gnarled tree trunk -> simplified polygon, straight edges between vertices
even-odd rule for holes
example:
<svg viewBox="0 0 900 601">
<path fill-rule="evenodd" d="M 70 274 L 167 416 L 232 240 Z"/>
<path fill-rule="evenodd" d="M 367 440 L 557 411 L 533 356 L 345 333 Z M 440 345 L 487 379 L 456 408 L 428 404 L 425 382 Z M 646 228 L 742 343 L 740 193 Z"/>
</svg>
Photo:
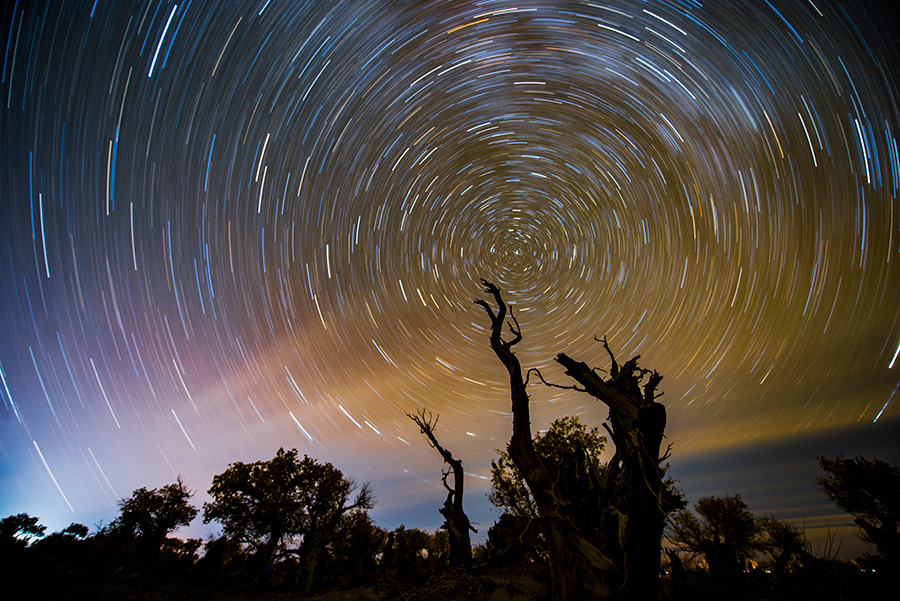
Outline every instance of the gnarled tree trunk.
<svg viewBox="0 0 900 601">
<path fill-rule="evenodd" d="M 442 482 L 448 494 L 443 507 L 439 510 L 446 520 L 444 527 L 448 531 L 449 537 L 450 554 L 449 561 L 451 566 L 467 566 L 471 563 L 472 557 L 471 545 L 469 531 L 478 532 L 471 525 L 467 516 L 463 509 L 464 475 L 462 461 L 453 457 L 452 453 L 440 445 L 434 433 L 438 417 L 426 416 L 424 409 L 416 415 L 406 415 L 419 426 L 422 433 L 426 435 L 431 446 L 438 450 L 449 469 L 443 473 Z M 454 482 L 452 487 L 448 484 L 447 479 L 452 471 Z"/>
<path fill-rule="evenodd" d="M 530 424 L 529 400 L 520 363 L 511 348 L 523 338 L 514 317 L 509 327 L 513 337 L 509 342 L 502 339 L 502 332 L 507 315 L 507 308 L 497 287 L 483 279 L 485 292 L 491 294 L 497 305 L 497 314 L 485 300 L 474 301 L 484 308 L 491 321 L 490 346 L 509 372 L 513 418 L 513 431 L 508 447 L 509 454 L 532 493 L 540 513 L 540 525 L 548 546 L 552 596 L 555 601 L 609 598 L 621 580 L 621 571 L 614 561 L 605 555 L 588 539 L 577 525 L 573 513 L 585 509 L 573 506 L 565 491 L 559 488 L 533 445 Z"/>
<path fill-rule="evenodd" d="M 617 557 L 624 572 L 624 582 L 619 594 L 623 599 L 658 599 L 661 542 L 666 513 L 680 502 L 664 486 L 659 452 L 666 423 L 665 407 L 656 401 L 656 388 L 662 378 L 658 373 L 638 368 L 636 356 L 620 367 L 604 338 L 603 344 L 611 359 L 610 378 L 605 380 L 586 364 L 578 362 L 562 353 L 555 358 L 585 391 L 609 407 L 609 426 L 604 423 L 616 447 L 615 455 L 609 466 L 605 494 L 606 516 L 618 514 L 617 521 L 625 527 L 618 541 L 618 548 L 612 554 Z M 645 374 L 650 375 L 641 392 L 640 383 Z"/>
<path fill-rule="evenodd" d="M 496 286 L 483 280 L 486 292 L 492 295 L 497 305 L 497 312 L 484 300 L 475 301 L 486 310 L 491 322 L 491 347 L 509 372 L 513 415 L 513 432 L 508 447 L 510 456 L 526 482 L 538 507 L 542 529 L 548 545 L 552 591 L 554 600 L 593 599 L 653 600 L 658 598 L 661 540 L 667 512 L 684 504 L 679 497 L 664 485 L 659 452 L 666 423 L 665 407 L 656 401 L 656 388 L 662 378 L 658 373 L 637 368 L 637 356 L 620 367 L 604 338 L 603 344 L 611 359 L 610 378 L 605 380 L 587 365 L 560 354 L 555 358 L 581 386 L 563 387 L 591 394 L 610 408 L 609 424 L 603 423 L 616 447 L 615 455 L 600 479 L 570 484 L 555 479 L 534 448 L 530 431 L 529 400 L 520 364 L 511 348 L 523 338 L 514 316 L 508 326 L 513 338 L 503 341 L 502 332 L 507 316 L 507 308 Z M 641 390 L 641 380 L 648 377 Z"/>
</svg>

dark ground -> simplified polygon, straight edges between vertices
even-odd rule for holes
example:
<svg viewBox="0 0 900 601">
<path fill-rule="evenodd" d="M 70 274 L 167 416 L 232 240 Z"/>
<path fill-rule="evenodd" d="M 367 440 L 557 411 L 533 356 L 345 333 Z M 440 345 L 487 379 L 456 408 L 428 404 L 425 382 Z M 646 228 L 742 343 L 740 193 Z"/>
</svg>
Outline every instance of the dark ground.
<svg viewBox="0 0 900 601">
<path fill-rule="evenodd" d="M 6 573 L 0 596 L 6 599 L 120 601 L 188 601 L 285 601 L 289 600 L 330 601 L 551 601 L 543 571 L 533 563 L 505 567 L 476 567 L 471 570 L 451 569 L 418 584 L 381 576 L 375 584 L 341 590 L 327 590 L 304 595 L 293 593 L 283 587 L 259 587 L 185 573 L 178 575 L 161 570 L 109 574 L 101 579 L 88 581 L 77 574 L 49 574 L 42 578 L 34 574 L 24 579 L 16 579 L 14 574 Z M 662 576 L 660 600 L 665 601 L 876 601 L 896 599 L 899 590 L 896 578 L 865 571 L 844 563 L 825 572 L 773 575 L 760 571 L 729 577 L 713 577 L 705 573 L 688 573 L 680 582 Z"/>
</svg>

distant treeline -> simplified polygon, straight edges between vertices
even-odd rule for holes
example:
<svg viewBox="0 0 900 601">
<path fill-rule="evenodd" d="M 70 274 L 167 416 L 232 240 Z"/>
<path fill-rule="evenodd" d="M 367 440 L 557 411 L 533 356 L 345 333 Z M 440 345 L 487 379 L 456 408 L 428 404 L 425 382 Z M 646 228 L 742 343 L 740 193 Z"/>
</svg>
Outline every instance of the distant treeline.
<svg viewBox="0 0 900 601">
<path fill-rule="evenodd" d="M 375 499 L 368 485 L 358 486 L 330 464 L 281 449 L 270 461 L 235 463 L 213 479 L 209 502 L 202 507 L 203 521 L 220 523 L 224 535 L 204 541 L 171 537 L 175 530 L 190 523 L 200 511 L 190 503 L 192 493 L 182 480 L 156 489 L 139 488 L 119 503 L 119 516 L 93 533 L 79 523 L 48 535 L 38 519 L 23 513 L 0 519 L 0 567 L 8 591 L 27 597 L 64 599 L 192 598 L 203 592 L 213 598 L 251 598 L 276 592 L 298 594 L 353 590 L 368 599 L 488 598 L 502 587 L 510 599 L 551 598 L 547 572 L 548 554 L 532 498 L 505 451 L 493 462 L 491 500 L 504 513 L 489 531 L 486 543 L 474 547 L 470 563 L 452 566 L 447 528 L 432 533 L 402 526 L 390 532 L 375 525 L 368 513 Z M 835 560 L 835 548 L 813 552 L 801 528 L 770 516 L 755 518 L 738 494 L 699 499 L 693 512 L 683 508 L 669 514 L 660 595 L 665 598 L 699 598 L 739 586 L 761 594 L 776 583 L 793 595 L 820 589 L 825 582 L 848 582 L 876 594 L 890 583 L 876 580 L 879 570 L 891 575 L 890 518 L 879 495 L 900 483 L 898 468 L 876 460 L 819 458 L 825 474 L 819 485 L 843 509 L 856 512 L 864 536 L 876 545 L 877 553 L 852 562 Z M 563 418 L 533 439 L 548 462 L 580 447 L 603 470 L 599 455 L 605 441 L 597 429 L 589 430 L 575 418 Z M 452 591 L 467 583 L 467 593 Z"/>
</svg>

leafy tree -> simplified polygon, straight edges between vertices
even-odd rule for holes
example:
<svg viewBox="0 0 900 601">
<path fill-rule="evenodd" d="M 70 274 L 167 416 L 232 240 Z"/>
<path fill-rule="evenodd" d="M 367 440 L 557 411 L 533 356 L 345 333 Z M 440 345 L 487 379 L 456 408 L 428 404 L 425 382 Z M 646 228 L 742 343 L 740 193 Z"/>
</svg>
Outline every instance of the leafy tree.
<svg viewBox="0 0 900 601">
<path fill-rule="evenodd" d="M 600 462 L 606 439 L 596 427 L 589 429 L 575 416 L 567 416 L 554 420 L 546 431 L 536 433 L 533 438 L 534 447 L 538 454 L 551 471 L 569 479 L 578 478 L 578 471 L 591 472 L 601 472 L 605 466 Z M 490 502 L 513 516 L 537 520 L 539 514 L 537 506 L 519 470 L 511 458 L 507 450 L 498 450 L 498 459 L 491 461 L 491 489 L 488 495 Z M 573 464 L 569 459 L 573 457 L 584 457 L 584 465 Z"/>
<path fill-rule="evenodd" d="M 519 557 L 529 557 L 547 561 L 547 546 L 538 526 L 540 515 L 537 505 L 526 483 L 507 450 L 498 450 L 498 458 L 491 463 L 491 488 L 487 496 L 491 503 L 505 512 L 489 534 L 491 552 L 497 560 L 513 562 Z M 589 429 L 575 416 L 568 416 L 554 420 L 546 431 L 536 433 L 533 438 L 534 447 L 557 483 L 570 489 L 588 487 L 605 469 L 601 457 L 606 439 L 596 427 Z"/>
<path fill-rule="evenodd" d="M 818 485 L 837 507 L 855 517 L 854 523 L 862 529 L 862 539 L 875 545 L 878 552 L 895 574 L 900 570 L 900 534 L 897 527 L 900 522 L 900 468 L 877 459 L 869 460 L 859 457 L 850 459 L 839 456 L 833 459 L 817 457 L 820 466 L 828 475 L 817 479 Z"/>
<path fill-rule="evenodd" d="M 82 539 L 86 538 L 89 530 L 87 526 L 79 523 L 72 523 L 67 527 L 58 533 L 63 536 L 70 537 L 74 539 Z"/>
<path fill-rule="evenodd" d="M 30 516 L 26 513 L 17 514 L 9 516 L 0 520 L 0 544 L 5 552 L 11 551 L 15 549 L 24 549 L 34 538 L 43 536 L 46 527 L 39 524 L 39 518 Z"/>
<path fill-rule="evenodd" d="M 808 542 L 804 530 L 788 522 L 776 519 L 773 515 L 761 518 L 758 522 L 760 537 L 758 544 L 760 550 L 771 556 L 774 560 L 773 571 L 780 573 L 791 571 L 791 563 L 795 560 L 799 560 L 807 555 Z"/>
<path fill-rule="evenodd" d="M 424 583 L 435 570 L 438 564 L 447 553 L 449 545 L 448 536 L 445 530 L 438 530 L 434 535 L 417 528 L 408 528 L 402 525 L 388 533 L 384 546 L 384 555 L 381 565 L 382 571 L 389 579 L 406 581 L 416 584 Z"/>
<path fill-rule="evenodd" d="M 497 522 L 489 528 L 485 549 L 487 558 L 492 562 L 504 565 L 517 565 L 529 560 L 546 562 L 547 556 L 546 543 L 543 539 L 534 519 L 505 512 L 500 517 Z"/>
<path fill-rule="evenodd" d="M 372 580 L 378 568 L 378 557 L 384 546 L 387 534 L 384 530 L 376 525 L 366 511 L 359 508 L 342 515 L 335 535 L 335 539 L 329 546 L 329 553 L 326 558 L 327 562 L 322 571 L 330 575 L 334 581 L 342 587 L 357 586 Z"/>
<path fill-rule="evenodd" d="M 219 579 L 229 576 L 239 569 L 243 562 L 242 548 L 240 543 L 225 536 L 208 539 L 204 544 L 204 554 L 196 563 L 198 574 Z"/>
<path fill-rule="evenodd" d="M 79 546 L 83 546 L 88 533 L 88 527 L 82 524 L 76 523 L 72 523 L 61 531 L 53 533 L 34 543 L 35 548 L 39 548 L 44 555 L 51 554 L 62 555 L 75 553 Z"/>
<path fill-rule="evenodd" d="M 298 560 L 303 576 L 300 586 L 303 591 L 311 589 L 320 559 L 335 540 L 344 516 L 355 510 L 366 511 L 374 506 L 374 497 L 368 485 L 363 485 L 351 503 L 351 495 L 356 486 L 330 463 L 319 463 L 308 456 L 298 459 L 296 450 L 279 449 L 272 460 L 249 463 L 232 463 L 226 471 L 214 477 L 209 491 L 212 501 L 204 504 L 204 523 L 214 520 L 222 524 L 226 536 L 250 547 L 254 553 L 257 575 L 263 577 L 277 560 L 290 556 Z"/>
<path fill-rule="evenodd" d="M 198 510 L 189 501 L 193 494 L 179 477 L 176 482 L 156 489 L 148 489 L 144 487 L 135 490 L 130 498 L 119 501 L 120 515 L 109 525 L 108 534 L 135 537 L 146 550 L 159 551 L 166 541 L 168 534 L 182 526 L 187 526 L 196 517 Z"/>
<path fill-rule="evenodd" d="M 758 543 L 755 539 L 759 526 L 740 494 L 721 497 L 709 496 L 700 499 L 694 507 L 699 518 L 686 509 L 676 512 L 669 522 L 668 539 L 679 548 L 692 554 L 704 554 L 711 573 L 718 574 L 740 573 L 745 567 L 747 558 L 755 549 Z"/>
</svg>

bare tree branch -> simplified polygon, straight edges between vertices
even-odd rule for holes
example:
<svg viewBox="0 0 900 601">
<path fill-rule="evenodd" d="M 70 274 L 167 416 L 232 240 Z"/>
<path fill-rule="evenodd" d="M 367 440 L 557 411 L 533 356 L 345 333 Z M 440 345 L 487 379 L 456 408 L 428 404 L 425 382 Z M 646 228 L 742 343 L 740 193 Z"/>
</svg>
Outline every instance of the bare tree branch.
<svg viewBox="0 0 900 601">
<path fill-rule="evenodd" d="M 585 392 L 584 388 L 579 387 L 576 385 L 572 385 L 568 386 L 552 383 L 545 380 L 538 368 L 530 368 L 526 373 L 526 379 L 525 383 L 527 387 L 528 382 L 528 378 L 532 372 L 536 373 L 538 378 L 540 379 L 543 384 L 549 387 L 562 389 L 565 390 L 571 390 L 581 392 Z"/>
<path fill-rule="evenodd" d="M 671 455 L 671 451 L 673 447 L 673 446 L 670 442 L 667 446 L 666 452 L 659 458 L 658 463 L 662 463 L 669 459 Z"/>
<path fill-rule="evenodd" d="M 406 414 L 412 421 L 418 425 L 421 431 L 427 438 L 430 446 L 438 450 L 445 462 L 452 466 L 456 460 L 453 457 L 451 453 L 440 445 L 434 433 L 439 417 L 429 412 L 424 409 L 420 409 L 416 415 Z"/>
</svg>

